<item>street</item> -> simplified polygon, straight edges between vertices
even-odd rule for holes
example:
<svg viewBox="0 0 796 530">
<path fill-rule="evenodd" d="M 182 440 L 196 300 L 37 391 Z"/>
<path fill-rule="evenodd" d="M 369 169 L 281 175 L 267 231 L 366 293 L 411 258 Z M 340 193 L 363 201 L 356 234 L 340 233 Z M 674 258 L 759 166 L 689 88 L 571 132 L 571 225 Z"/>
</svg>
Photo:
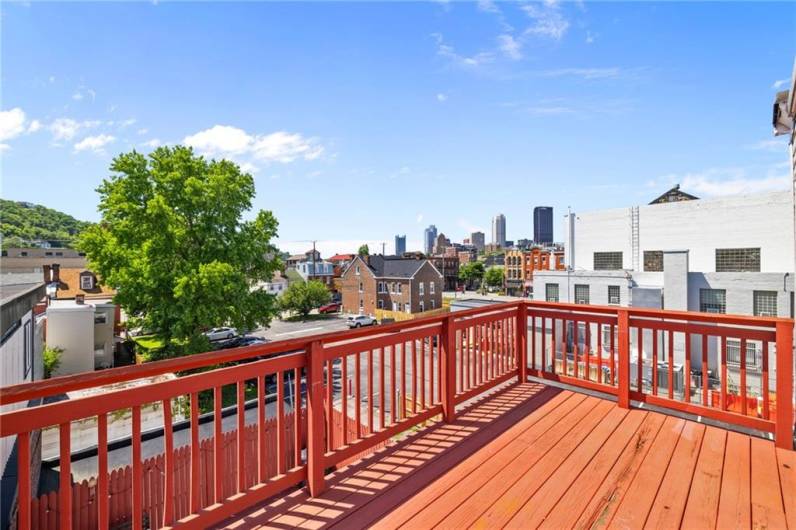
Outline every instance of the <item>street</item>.
<svg viewBox="0 0 796 530">
<path fill-rule="evenodd" d="M 294 321 L 274 319 L 267 329 L 259 329 L 250 333 L 250 335 L 263 337 L 271 341 L 283 340 L 318 334 L 328 333 L 347 329 L 344 315 L 337 313 L 336 314 L 324 315 L 313 314 L 303 321 Z"/>
</svg>

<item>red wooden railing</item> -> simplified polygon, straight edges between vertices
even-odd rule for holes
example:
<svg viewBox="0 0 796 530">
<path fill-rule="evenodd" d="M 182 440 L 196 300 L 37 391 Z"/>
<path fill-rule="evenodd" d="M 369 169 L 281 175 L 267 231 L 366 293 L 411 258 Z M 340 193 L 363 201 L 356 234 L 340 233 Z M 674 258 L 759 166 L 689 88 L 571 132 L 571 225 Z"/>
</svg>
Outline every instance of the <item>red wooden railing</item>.
<svg viewBox="0 0 796 530">
<path fill-rule="evenodd" d="M 70 461 L 71 421 L 98 417 L 98 474 L 96 511 L 99 528 L 108 528 L 107 414 L 122 409 L 132 408 L 132 524 L 138 529 L 143 518 L 141 440 L 141 407 L 147 403 L 162 402 L 164 412 L 164 505 L 158 515 L 163 526 L 205 527 L 305 481 L 314 496 L 323 490 L 325 469 L 347 462 L 395 436 L 438 415 L 451 422 L 457 405 L 511 379 L 532 376 L 616 395 L 619 406 L 630 407 L 631 400 L 698 415 L 775 434 L 777 446 L 793 448 L 793 320 L 520 301 L 375 327 L 321 335 L 55 379 L 1 389 L 0 406 L 160 374 L 207 368 L 224 363 L 223 367 L 141 387 L 114 390 L 98 395 L 0 413 L 0 437 L 18 436 L 19 480 L 18 528 L 29 529 L 31 524 L 30 432 L 58 424 L 61 438 L 60 465 L 59 518 L 62 529 L 72 526 Z M 257 387 L 256 452 L 247 451 L 245 434 L 236 435 L 237 484 L 232 492 L 223 480 L 223 438 L 220 423 L 214 421 L 212 503 L 206 506 L 201 497 L 201 458 L 198 426 L 200 392 L 212 392 L 215 418 L 221 417 L 222 387 L 234 384 L 237 394 L 237 433 L 245 433 L 244 397 L 247 383 Z M 171 400 L 189 395 L 191 428 L 189 477 L 191 486 L 186 512 L 173 507 L 175 484 Z M 743 405 L 740 413 L 729 405 L 735 394 L 729 376 L 738 371 L 740 404 L 749 398 L 747 356 L 742 354 L 738 370 L 727 365 L 727 340 L 739 340 L 742 353 L 754 341 L 762 355 L 758 377 L 763 401 L 761 412 Z M 691 380 L 691 362 L 694 357 L 715 371 Z M 269 452 L 264 426 L 270 421 L 276 424 L 275 456 Z M 270 408 L 266 399 L 268 381 L 276 381 L 276 404 Z M 675 364 L 681 346 L 683 385 L 677 387 Z M 770 397 L 771 368 L 775 368 L 776 408 Z M 252 482 L 245 477 L 253 458 L 258 471 Z M 304 403 L 306 415 L 290 415 L 293 405 Z M 292 373 L 287 394 L 298 396 L 292 401 L 285 395 L 285 374 Z M 276 475 L 268 471 L 268 462 L 276 458 Z M 354 431 L 341 427 L 354 419 Z M 286 437 L 300 437 L 306 431 L 306 443 Z M 717 407 L 712 392 L 720 395 Z M 776 365 L 770 360 L 776 348 Z M 331 419 L 340 413 L 340 423 Z"/>
</svg>

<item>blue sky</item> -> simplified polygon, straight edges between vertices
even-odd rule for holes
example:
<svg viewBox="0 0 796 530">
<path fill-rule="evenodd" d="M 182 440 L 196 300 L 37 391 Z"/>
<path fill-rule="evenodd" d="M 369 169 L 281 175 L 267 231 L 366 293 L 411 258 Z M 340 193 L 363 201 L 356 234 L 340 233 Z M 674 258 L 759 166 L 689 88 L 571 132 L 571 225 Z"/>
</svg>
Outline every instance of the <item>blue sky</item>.
<svg viewBox="0 0 796 530">
<path fill-rule="evenodd" d="M 676 182 L 700 197 L 788 188 L 786 143 L 771 136 L 770 109 L 777 88 L 787 88 L 796 49 L 796 3 L 597 3 L 588 2 L 482 3 L 4 3 L 2 7 L 2 90 L 0 130 L 3 197 L 40 203 L 88 220 L 98 220 L 96 189 L 115 154 L 133 149 L 146 152 L 159 144 L 188 143 L 209 156 L 233 158 L 254 175 L 258 189 L 254 207 L 273 210 L 280 222 L 280 245 L 293 252 L 306 246 L 303 240 L 317 239 L 322 252 L 352 251 L 358 243 L 386 241 L 391 252 L 394 233 L 407 233 L 409 248 L 420 248 L 423 228 L 432 223 L 455 241 L 477 228 L 488 233 L 491 215 L 505 213 L 509 240 L 532 236 L 531 206 L 543 204 L 556 207 L 556 236 L 563 238 L 561 217 L 569 205 L 576 211 L 643 204 Z"/>
</svg>

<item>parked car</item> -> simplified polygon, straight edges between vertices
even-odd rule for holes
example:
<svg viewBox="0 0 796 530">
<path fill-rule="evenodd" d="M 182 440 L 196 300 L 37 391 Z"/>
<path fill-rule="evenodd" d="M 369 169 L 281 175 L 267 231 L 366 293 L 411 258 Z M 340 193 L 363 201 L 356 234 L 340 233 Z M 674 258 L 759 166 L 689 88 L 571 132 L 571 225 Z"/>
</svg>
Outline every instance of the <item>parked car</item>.
<svg viewBox="0 0 796 530">
<path fill-rule="evenodd" d="M 255 345 L 258 344 L 264 344 L 270 341 L 261 337 L 241 335 L 242 336 L 237 336 L 230 339 L 226 339 L 214 342 L 214 349 L 217 350 Z"/>
<path fill-rule="evenodd" d="M 231 327 L 219 327 L 211 329 L 204 333 L 210 342 L 215 341 L 229 339 L 235 337 L 239 334 L 236 329 Z"/>
<path fill-rule="evenodd" d="M 341 308 L 340 304 L 336 302 L 333 302 L 322 306 L 318 309 L 319 313 L 324 314 L 334 313 L 339 312 Z"/>
<path fill-rule="evenodd" d="M 372 317 L 365 315 L 352 315 L 347 318 L 347 326 L 350 328 L 359 328 L 359 327 L 375 325 L 378 323 L 376 319 Z"/>
</svg>

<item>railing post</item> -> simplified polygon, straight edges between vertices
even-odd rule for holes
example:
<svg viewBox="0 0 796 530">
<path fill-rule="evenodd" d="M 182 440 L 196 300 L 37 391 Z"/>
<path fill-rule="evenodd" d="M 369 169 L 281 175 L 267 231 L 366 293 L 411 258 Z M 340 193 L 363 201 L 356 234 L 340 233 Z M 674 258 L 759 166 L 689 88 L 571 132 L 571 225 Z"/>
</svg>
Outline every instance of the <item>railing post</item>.
<svg viewBox="0 0 796 530">
<path fill-rule="evenodd" d="M 441 336 L 440 360 L 443 373 L 441 391 L 444 421 L 449 423 L 455 420 L 456 353 L 455 340 L 455 330 L 452 324 L 452 318 L 449 314 L 443 321 Z"/>
<path fill-rule="evenodd" d="M 627 309 L 621 308 L 617 310 L 617 318 L 618 332 L 617 336 L 618 362 L 618 406 L 621 408 L 629 408 L 630 404 L 630 342 L 629 319 L 629 314 Z"/>
<path fill-rule="evenodd" d="M 517 321 L 516 326 L 515 347 L 517 354 L 517 361 L 519 372 L 519 383 L 525 383 L 527 379 L 527 373 L 528 369 L 527 357 L 528 353 L 527 348 L 527 333 L 528 329 L 527 322 L 527 305 L 524 301 L 519 304 L 518 309 Z"/>
<path fill-rule="evenodd" d="M 308 373 L 307 414 L 308 419 L 307 448 L 308 484 L 311 496 L 315 497 L 321 494 L 325 489 L 324 466 L 325 447 L 324 434 L 324 420 L 323 349 L 322 342 L 313 340 L 308 351 L 307 375 Z M 330 385 L 332 375 L 329 374 Z"/>
<path fill-rule="evenodd" d="M 793 428 L 794 424 L 793 395 L 794 390 L 793 379 L 793 331 L 793 324 L 789 322 L 777 322 L 776 327 L 776 389 L 777 405 L 775 431 L 775 445 L 780 448 L 793 450 Z M 768 392 L 768 381 L 765 381 L 765 391 Z"/>
</svg>

